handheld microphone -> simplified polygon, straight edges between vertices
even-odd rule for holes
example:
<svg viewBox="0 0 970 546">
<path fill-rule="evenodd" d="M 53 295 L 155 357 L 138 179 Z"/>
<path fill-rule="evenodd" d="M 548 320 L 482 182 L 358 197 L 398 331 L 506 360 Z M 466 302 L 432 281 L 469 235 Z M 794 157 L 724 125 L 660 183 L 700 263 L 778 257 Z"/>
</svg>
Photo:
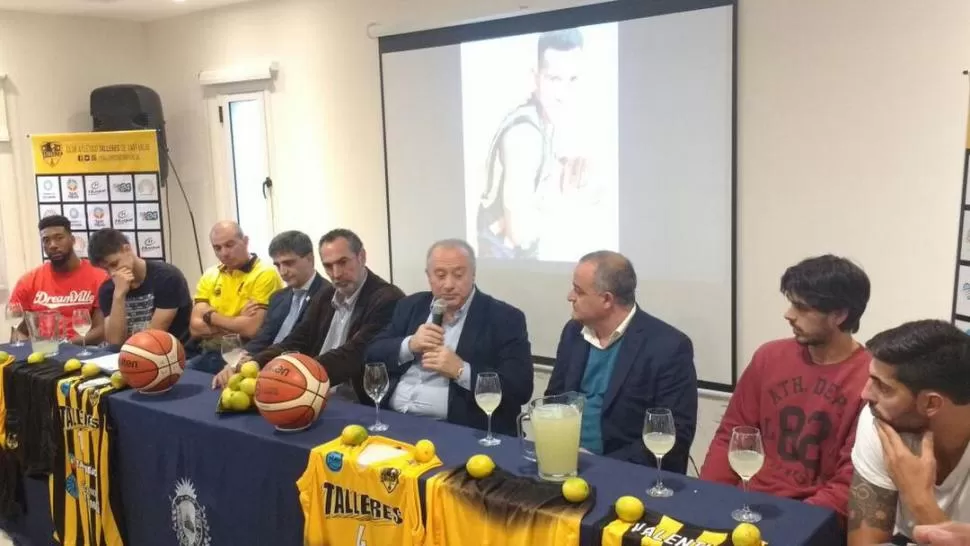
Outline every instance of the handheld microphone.
<svg viewBox="0 0 970 546">
<path fill-rule="evenodd" d="M 446 302 L 441 298 L 433 300 L 431 313 L 432 317 L 432 323 L 440 327 L 443 325 L 444 316 L 447 306 Z"/>
</svg>

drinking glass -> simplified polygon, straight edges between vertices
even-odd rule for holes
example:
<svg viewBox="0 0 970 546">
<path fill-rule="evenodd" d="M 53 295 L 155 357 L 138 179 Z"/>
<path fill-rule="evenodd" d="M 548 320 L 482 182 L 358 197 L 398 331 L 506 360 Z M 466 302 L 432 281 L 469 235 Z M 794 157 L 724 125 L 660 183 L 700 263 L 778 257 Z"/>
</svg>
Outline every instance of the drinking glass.
<svg viewBox="0 0 970 546">
<path fill-rule="evenodd" d="M 14 328 L 17 328 L 24 317 L 24 311 L 22 306 L 20 303 L 8 301 L 5 308 L 5 317 L 8 322 L 14 323 Z M 25 341 L 21 339 L 18 332 L 16 339 L 12 342 L 12 346 L 19 347 L 25 345 Z"/>
<path fill-rule="evenodd" d="M 748 482 L 762 468 L 764 461 L 764 451 L 760 430 L 754 427 L 746 426 L 738 426 L 733 428 L 728 452 L 729 464 L 742 480 L 744 492 L 747 494 Z M 731 515 L 735 521 L 747 523 L 757 523 L 763 518 L 759 513 L 751 510 L 746 502 L 741 509 L 734 510 Z"/>
<path fill-rule="evenodd" d="M 365 363 L 364 375 L 363 380 L 364 388 L 370 398 L 374 401 L 375 407 L 375 423 L 367 428 L 374 432 L 379 432 L 386 431 L 390 426 L 381 422 L 379 416 L 379 409 L 381 401 L 388 392 L 389 384 L 389 380 L 385 364 L 383 362 Z"/>
<path fill-rule="evenodd" d="M 480 445 L 488 447 L 496 446 L 501 444 L 501 440 L 492 436 L 491 423 L 493 413 L 501 403 L 502 395 L 500 379 L 497 373 L 493 372 L 482 372 L 477 375 L 475 390 L 475 399 L 477 404 L 486 414 L 488 418 L 488 429 L 487 436 L 479 440 Z"/>
<path fill-rule="evenodd" d="M 82 338 L 82 351 L 76 355 L 81 358 L 92 356 L 94 353 L 86 349 L 86 337 L 92 326 L 92 320 L 90 310 L 86 308 L 81 308 L 73 310 L 72 317 L 72 323 L 74 331 Z"/>
<path fill-rule="evenodd" d="M 651 489 L 647 490 L 647 494 L 652 497 L 669 497 L 673 495 L 673 490 L 665 486 L 662 481 L 661 459 L 675 446 L 675 426 L 672 413 L 669 409 L 661 408 L 653 408 L 647 410 L 644 421 L 643 432 L 643 440 L 647 449 L 653 453 L 657 462 L 657 481 Z"/>
<path fill-rule="evenodd" d="M 221 354 L 224 361 L 234 369 L 241 358 L 244 352 L 242 340 L 238 334 L 227 334 L 222 337 L 220 342 Z"/>
</svg>

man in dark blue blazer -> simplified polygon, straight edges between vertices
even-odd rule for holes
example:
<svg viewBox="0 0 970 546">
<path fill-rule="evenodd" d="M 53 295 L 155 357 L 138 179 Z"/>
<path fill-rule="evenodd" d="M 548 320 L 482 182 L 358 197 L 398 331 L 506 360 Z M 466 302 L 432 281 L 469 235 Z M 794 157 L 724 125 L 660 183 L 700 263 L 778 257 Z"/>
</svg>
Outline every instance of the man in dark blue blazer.
<svg viewBox="0 0 970 546">
<path fill-rule="evenodd" d="M 428 252 L 426 271 L 431 291 L 414 294 L 398 301 L 391 322 L 367 349 L 368 362 L 379 361 L 386 364 L 390 381 L 389 391 L 382 404 L 400 412 L 427 416 L 465 426 L 486 429 L 486 416 L 475 402 L 475 388 L 478 372 L 497 372 L 501 382 L 502 400 L 492 418 L 492 431 L 516 435 L 516 419 L 523 405 L 531 398 L 534 383 L 531 350 L 524 314 L 518 309 L 478 290 L 475 285 L 475 259 L 473 250 L 464 240 L 450 239 L 435 243 Z M 438 299 L 445 304 L 439 326 L 433 322 L 432 303 Z"/>
<path fill-rule="evenodd" d="M 552 395 L 570 391 L 582 392 L 586 397 L 580 445 L 588 451 L 640 464 L 656 466 L 654 457 L 649 455 L 642 438 L 645 413 L 650 407 L 671 409 L 676 429 L 676 445 L 662 460 L 664 469 L 686 474 L 689 451 L 696 429 L 698 396 L 692 344 L 687 336 L 672 326 L 640 310 L 635 302 L 636 274 L 629 260 L 617 252 L 599 251 L 583 256 L 574 272 L 573 287 L 568 297 L 573 309 L 573 317 L 564 327 L 558 347 L 555 365 L 545 395 Z"/>
<path fill-rule="evenodd" d="M 256 336 L 245 345 L 245 350 L 248 355 L 256 355 L 268 347 L 285 339 L 302 318 L 313 295 L 332 285 L 315 270 L 313 243 L 307 234 L 299 231 L 287 231 L 279 234 L 273 238 L 269 246 L 269 254 L 287 287 L 272 296 L 262 325 Z"/>
</svg>

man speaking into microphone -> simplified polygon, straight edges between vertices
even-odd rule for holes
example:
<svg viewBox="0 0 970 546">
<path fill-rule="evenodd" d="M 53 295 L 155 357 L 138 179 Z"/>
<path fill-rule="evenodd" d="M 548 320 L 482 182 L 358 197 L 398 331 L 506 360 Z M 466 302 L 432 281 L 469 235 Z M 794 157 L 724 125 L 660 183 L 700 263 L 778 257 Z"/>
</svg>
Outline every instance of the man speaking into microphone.
<svg viewBox="0 0 970 546">
<path fill-rule="evenodd" d="M 448 239 L 434 243 L 427 253 L 426 272 L 431 290 L 410 295 L 397 303 L 391 322 L 368 347 L 367 362 L 385 362 L 390 380 L 390 388 L 384 404 L 399 412 L 426 416 L 484 430 L 487 426 L 486 415 L 475 403 L 475 382 L 480 372 L 497 372 L 501 381 L 502 399 L 493 416 L 493 431 L 511 435 L 516 435 L 516 419 L 522 405 L 528 402 L 533 390 L 531 351 L 524 314 L 518 309 L 484 293 L 475 286 L 475 254 L 469 243 L 458 239 Z"/>
</svg>

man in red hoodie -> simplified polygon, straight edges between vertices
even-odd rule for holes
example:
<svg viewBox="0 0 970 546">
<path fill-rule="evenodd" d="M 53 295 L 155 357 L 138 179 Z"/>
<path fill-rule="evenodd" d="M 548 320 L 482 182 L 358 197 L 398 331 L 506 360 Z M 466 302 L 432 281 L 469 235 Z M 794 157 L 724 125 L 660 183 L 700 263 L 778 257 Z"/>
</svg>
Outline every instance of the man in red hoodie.
<svg viewBox="0 0 970 546">
<path fill-rule="evenodd" d="M 863 346 L 853 339 L 870 296 L 869 278 L 859 267 L 844 258 L 827 255 L 807 259 L 787 270 L 781 278 L 781 291 L 791 304 L 784 316 L 793 329 L 794 337 L 766 343 L 757 350 L 738 382 L 707 455 L 700 474 L 701 479 L 736 485 L 740 480 L 729 464 L 727 454 L 733 428 L 742 425 L 757 427 L 762 433 L 765 458 L 763 468 L 748 482 L 751 490 L 796 499 L 835 510 L 842 518 L 847 514 L 848 491 L 853 473 L 851 454 L 858 416 L 863 405 L 861 393 L 867 381 L 870 356 Z"/>
</svg>

